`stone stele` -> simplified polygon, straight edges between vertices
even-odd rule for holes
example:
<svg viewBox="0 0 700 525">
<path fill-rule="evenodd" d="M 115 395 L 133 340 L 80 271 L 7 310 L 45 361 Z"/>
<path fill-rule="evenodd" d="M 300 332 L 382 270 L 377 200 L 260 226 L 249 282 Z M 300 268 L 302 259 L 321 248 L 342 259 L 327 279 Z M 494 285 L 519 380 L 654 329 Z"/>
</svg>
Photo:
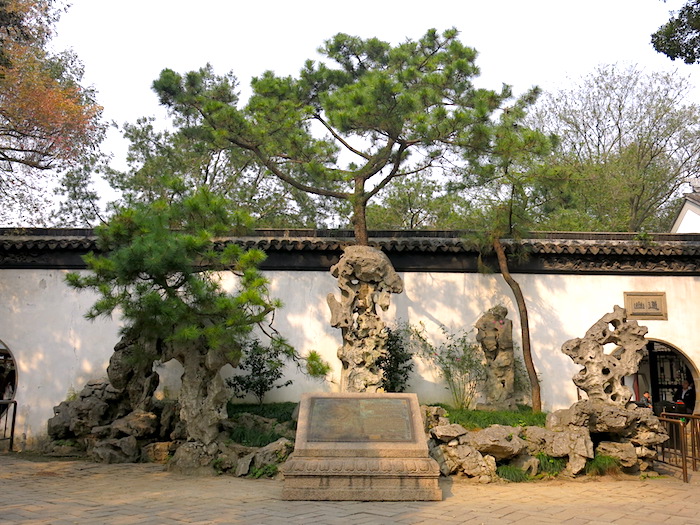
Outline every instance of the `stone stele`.
<svg viewBox="0 0 700 525">
<path fill-rule="evenodd" d="M 283 499 L 327 501 L 333 500 L 376 501 L 438 501 L 442 499 L 442 492 L 439 486 L 439 465 L 429 455 L 418 399 L 415 394 L 379 393 L 320 393 L 302 395 L 294 452 L 283 466 L 284 480 Z"/>
</svg>

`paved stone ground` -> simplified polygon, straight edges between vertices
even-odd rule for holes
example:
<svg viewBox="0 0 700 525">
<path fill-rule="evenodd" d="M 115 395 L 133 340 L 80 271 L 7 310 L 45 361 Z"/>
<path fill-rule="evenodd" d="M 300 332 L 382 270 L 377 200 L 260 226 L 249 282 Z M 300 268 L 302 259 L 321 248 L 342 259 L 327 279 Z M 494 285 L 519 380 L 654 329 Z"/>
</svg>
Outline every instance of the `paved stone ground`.
<svg viewBox="0 0 700 525">
<path fill-rule="evenodd" d="M 0 454 L 0 523 L 17 524 L 113 524 L 117 525 L 206 524 L 315 524 L 383 525 L 388 524 L 502 524 L 509 523 L 532 524 L 563 523 L 578 525 L 611 524 L 700 524 L 700 472 L 686 485 L 674 476 L 651 479 L 592 479 L 480 485 L 464 480 L 443 480 L 444 501 L 438 502 L 292 502 L 281 500 L 282 481 L 241 479 L 230 477 L 187 477 L 165 472 L 162 466 L 151 464 L 106 465 L 80 461 L 64 461 L 28 460 L 17 454 Z"/>
</svg>

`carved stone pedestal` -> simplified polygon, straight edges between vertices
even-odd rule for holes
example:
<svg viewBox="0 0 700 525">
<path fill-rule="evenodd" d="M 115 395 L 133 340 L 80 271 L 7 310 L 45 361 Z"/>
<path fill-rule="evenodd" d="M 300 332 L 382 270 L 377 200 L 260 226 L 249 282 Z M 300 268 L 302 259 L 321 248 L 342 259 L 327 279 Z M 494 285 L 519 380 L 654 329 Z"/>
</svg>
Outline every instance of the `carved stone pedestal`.
<svg viewBox="0 0 700 525">
<path fill-rule="evenodd" d="M 302 398 L 294 453 L 286 463 L 283 470 L 285 476 L 283 498 L 289 500 L 422 501 L 442 500 L 442 492 L 438 485 L 439 467 L 429 455 L 416 394 L 305 394 Z"/>
</svg>

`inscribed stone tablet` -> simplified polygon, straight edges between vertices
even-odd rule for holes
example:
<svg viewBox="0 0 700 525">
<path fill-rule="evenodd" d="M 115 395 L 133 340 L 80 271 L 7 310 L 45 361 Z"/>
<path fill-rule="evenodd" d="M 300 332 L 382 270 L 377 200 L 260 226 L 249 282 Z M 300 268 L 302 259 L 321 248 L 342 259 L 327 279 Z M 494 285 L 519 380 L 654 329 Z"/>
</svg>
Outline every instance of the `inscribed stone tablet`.
<svg viewBox="0 0 700 525">
<path fill-rule="evenodd" d="M 413 424 L 408 399 L 376 398 L 359 399 L 347 398 L 328 398 L 319 397 L 311 399 L 308 442 L 408 442 L 413 441 Z"/>
</svg>

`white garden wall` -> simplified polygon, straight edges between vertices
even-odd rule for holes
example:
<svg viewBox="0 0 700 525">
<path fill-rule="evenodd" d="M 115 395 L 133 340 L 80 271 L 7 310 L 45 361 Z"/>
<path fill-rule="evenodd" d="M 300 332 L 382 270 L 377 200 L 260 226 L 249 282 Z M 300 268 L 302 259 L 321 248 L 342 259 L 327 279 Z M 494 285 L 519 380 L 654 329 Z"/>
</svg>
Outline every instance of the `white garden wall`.
<svg viewBox="0 0 700 525">
<path fill-rule="evenodd" d="M 64 280 L 67 270 L 1 270 L 0 275 L 0 337 L 11 351 L 17 363 L 17 414 L 16 441 L 20 447 L 28 440 L 46 434 L 46 422 L 53 414 L 53 407 L 81 388 L 89 379 L 106 377 L 106 369 L 111 352 L 118 339 L 118 324 L 109 320 L 87 321 L 83 316 L 96 298 L 90 293 L 78 293 L 67 286 Z"/>
<path fill-rule="evenodd" d="M 0 291 L 3 301 L 0 307 L 0 337 L 13 353 L 18 365 L 18 418 L 16 436 L 20 447 L 46 433 L 46 422 L 53 414 L 53 407 L 90 380 L 105 377 L 108 361 L 118 337 L 118 322 L 110 320 L 87 321 L 83 316 L 95 298 L 90 293 L 74 291 L 65 284 L 65 270 L 10 270 L 0 271 Z M 694 298 L 700 296 L 700 276 L 572 275 L 522 274 L 514 277 L 520 282 L 528 304 L 535 364 L 541 378 L 544 409 L 550 410 L 566 407 L 576 400 L 577 393 L 571 379 L 577 368 L 560 350 L 562 343 L 571 338 L 583 336 L 589 327 L 616 304 L 622 306 L 624 291 L 667 292 L 668 321 L 639 321 L 649 328 L 648 337 L 669 343 L 682 351 L 695 367 L 700 361 L 700 331 L 695 329 L 700 312 Z M 510 291 L 498 274 L 488 275 L 469 273 L 401 273 L 405 283 L 405 293 L 392 297 L 392 305 L 383 317 L 390 323 L 401 320 L 414 324 L 423 323 L 430 337 L 439 337 L 441 323 L 451 329 L 470 328 L 484 311 L 498 303 L 505 305 L 514 324 L 514 340 L 518 343 L 520 326 Z M 301 393 L 316 390 L 336 391 L 339 369 L 336 351 L 341 342 L 339 331 L 330 326 L 326 295 L 338 292 L 334 280 L 327 272 L 271 271 L 266 273 L 271 283 L 272 296 L 282 299 L 285 307 L 276 314 L 275 327 L 303 354 L 314 348 L 335 367 L 327 383 L 311 380 L 290 366 L 288 374 L 295 384 L 269 393 L 268 401 L 298 400 Z M 448 400 L 443 386 L 430 370 L 419 362 L 409 389 L 418 393 L 422 402 Z"/>
</svg>

